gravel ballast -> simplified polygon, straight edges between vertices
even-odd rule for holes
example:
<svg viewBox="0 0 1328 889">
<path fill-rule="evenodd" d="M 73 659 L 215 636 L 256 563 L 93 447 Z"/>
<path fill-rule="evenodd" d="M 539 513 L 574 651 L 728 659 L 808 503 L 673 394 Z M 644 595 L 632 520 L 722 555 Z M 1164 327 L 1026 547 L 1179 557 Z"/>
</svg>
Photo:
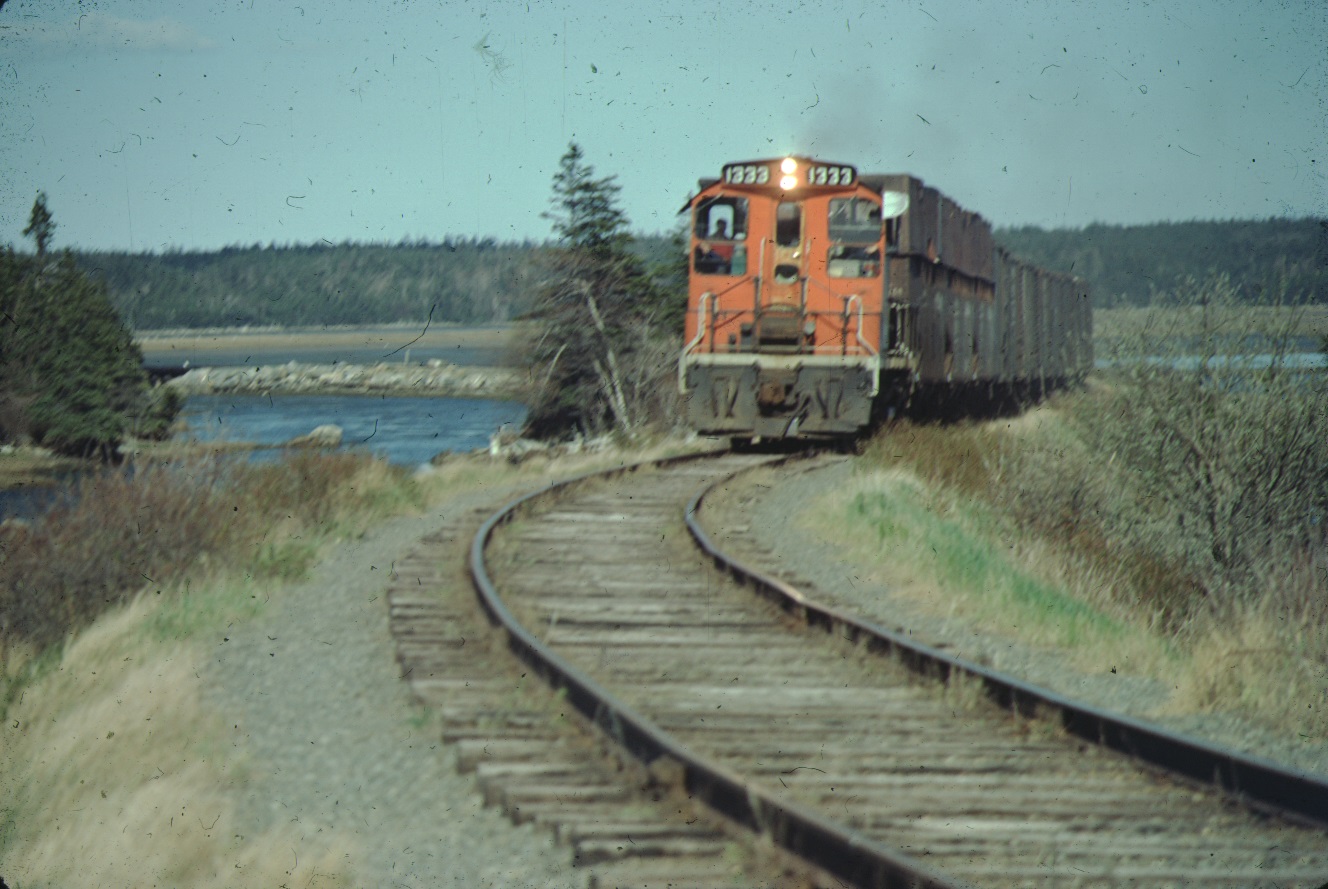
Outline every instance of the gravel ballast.
<svg viewBox="0 0 1328 889">
<path fill-rule="evenodd" d="M 573 869 L 566 848 L 555 847 L 549 833 L 532 827 L 515 827 L 497 810 L 483 807 L 470 776 L 459 774 L 433 723 L 421 716 L 399 675 L 384 596 L 392 564 L 450 517 L 488 502 L 497 510 L 507 492 L 491 492 L 455 498 L 434 506 L 429 515 L 383 521 L 358 540 L 337 544 L 303 582 L 282 592 L 255 621 L 233 628 L 217 640 L 206 677 L 209 702 L 233 729 L 232 742 L 250 769 L 239 816 L 255 833 L 284 823 L 307 835 L 323 832 L 349 837 L 350 868 L 358 885 L 388 887 L 584 887 L 586 878 Z"/>
</svg>

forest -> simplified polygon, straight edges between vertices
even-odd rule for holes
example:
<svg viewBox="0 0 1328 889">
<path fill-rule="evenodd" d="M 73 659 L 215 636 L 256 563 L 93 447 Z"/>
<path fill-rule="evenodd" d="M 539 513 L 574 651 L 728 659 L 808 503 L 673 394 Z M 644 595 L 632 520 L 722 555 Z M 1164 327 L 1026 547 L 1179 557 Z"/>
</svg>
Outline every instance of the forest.
<svg viewBox="0 0 1328 889">
<path fill-rule="evenodd" d="M 501 323 L 526 314 L 545 273 L 541 259 L 550 245 L 528 241 L 506 243 L 477 238 L 447 238 L 440 241 L 404 241 L 394 244 L 237 245 L 210 252 L 173 251 L 160 253 L 75 252 L 75 258 L 84 271 L 104 282 L 113 303 L 131 329 L 267 326 L 353 325 L 396 322 Z M 1018 255 L 1045 267 L 1078 275 L 1089 282 L 1097 306 L 1145 305 L 1184 278 L 1223 274 L 1240 283 L 1242 300 L 1260 303 L 1270 291 L 1315 304 L 1328 300 L 1328 220 L 1274 218 L 1266 220 L 1185 222 L 1130 226 L 1095 224 L 1079 229 L 998 228 L 996 239 Z M 678 282 L 680 249 L 676 235 L 637 235 L 634 248 L 657 276 Z"/>
<path fill-rule="evenodd" d="M 1144 306 L 1188 277 L 1199 279 L 1225 275 L 1238 285 L 1240 300 L 1252 304 L 1278 298 L 1315 303 L 1328 302 L 1328 219 L 1274 219 L 1165 223 L 1131 226 L 1093 224 L 1080 229 L 1045 230 L 1034 227 L 997 229 L 996 239 L 1017 255 L 1046 268 L 1076 275 L 1089 281 L 1096 307 Z"/>
</svg>

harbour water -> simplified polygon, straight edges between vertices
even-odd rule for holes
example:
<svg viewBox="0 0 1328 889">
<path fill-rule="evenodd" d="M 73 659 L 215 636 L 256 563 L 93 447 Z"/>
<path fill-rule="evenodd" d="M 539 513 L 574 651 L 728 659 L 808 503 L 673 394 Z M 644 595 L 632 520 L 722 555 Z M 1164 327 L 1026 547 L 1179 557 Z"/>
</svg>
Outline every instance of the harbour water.
<svg viewBox="0 0 1328 889">
<path fill-rule="evenodd" d="M 329 423 L 342 428 L 341 449 L 359 449 L 406 468 L 420 466 L 442 452 L 464 452 L 486 447 L 492 435 L 504 427 L 521 427 L 527 408 L 518 402 L 489 399 L 368 395 L 270 395 L 224 394 L 188 396 L 181 415 L 185 425 L 176 440 L 249 442 L 261 448 L 235 452 L 245 460 L 279 460 L 286 451 L 279 445 Z M 437 360 L 465 367 L 490 367 L 502 364 L 507 358 L 506 328 L 438 328 L 421 330 L 396 327 L 306 332 L 195 332 L 145 339 L 141 344 L 146 366 L 163 368 L 256 366 L 294 361 L 368 365 L 384 361 L 409 363 Z M 0 490 L 0 517 L 33 517 L 58 496 L 77 471 L 59 483 Z"/>
<path fill-rule="evenodd" d="M 441 452 L 464 452 L 487 446 L 492 435 L 504 426 L 520 427 L 527 408 L 518 402 L 459 398 L 325 395 L 231 395 L 189 396 L 181 416 L 188 428 L 177 437 L 183 440 L 249 442 L 272 447 L 331 423 L 343 429 L 342 448 L 363 449 L 394 464 L 411 467 L 423 464 Z M 281 449 L 252 451 L 252 460 L 279 459 Z"/>
<path fill-rule="evenodd" d="M 342 449 L 357 449 L 372 453 L 395 465 L 415 467 L 426 463 L 441 452 L 464 452 L 486 447 L 493 434 L 505 426 L 520 428 L 527 409 L 518 402 L 478 399 L 321 395 L 210 395 L 188 397 L 181 415 L 188 428 L 177 435 L 177 440 L 248 442 L 269 447 L 237 452 L 245 459 L 256 461 L 279 460 L 286 452 L 280 445 L 321 425 L 334 424 L 343 429 Z M 75 472 L 56 485 L 27 486 L 0 491 L 0 518 L 33 518 L 45 511 L 79 473 Z"/>
</svg>

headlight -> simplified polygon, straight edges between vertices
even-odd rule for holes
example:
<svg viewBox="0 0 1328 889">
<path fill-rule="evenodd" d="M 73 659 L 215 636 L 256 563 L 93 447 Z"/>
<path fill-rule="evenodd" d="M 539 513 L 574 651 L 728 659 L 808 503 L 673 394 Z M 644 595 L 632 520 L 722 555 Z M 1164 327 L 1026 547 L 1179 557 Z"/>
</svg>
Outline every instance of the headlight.
<svg viewBox="0 0 1328 889">
<path fill-rule="evenodd" d="M 791 157 L 783 159 L 780 166 L 781 172 L 787 176 L 790 176 L 796 172 L 797 168 L 797 163 L 795 159 Z"/>
</svg>

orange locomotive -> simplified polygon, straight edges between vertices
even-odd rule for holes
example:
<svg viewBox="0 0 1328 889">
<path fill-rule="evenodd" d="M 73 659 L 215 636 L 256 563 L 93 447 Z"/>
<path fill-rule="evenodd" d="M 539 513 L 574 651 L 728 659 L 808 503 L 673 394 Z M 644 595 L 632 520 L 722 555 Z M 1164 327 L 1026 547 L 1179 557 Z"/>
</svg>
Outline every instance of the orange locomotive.
<svg viewBox="0 0 1328 889">
<path fill-rule="evenodd" d="M 689 206 L 691 218 L 689 305 L 679 376 L 689 424 L 700 432 L 742 439 L 850 437 L 917 397 L 1029 398 L 1082 377 L 1091 365 L 1091 304 L 1083 281 L 1025 265 L 994 245 L 989 224 L 908 174 L 862 175 L 851 165 L 788 157 L 725 165 L 719 179 L 704 180 Z"/>
</svg>

